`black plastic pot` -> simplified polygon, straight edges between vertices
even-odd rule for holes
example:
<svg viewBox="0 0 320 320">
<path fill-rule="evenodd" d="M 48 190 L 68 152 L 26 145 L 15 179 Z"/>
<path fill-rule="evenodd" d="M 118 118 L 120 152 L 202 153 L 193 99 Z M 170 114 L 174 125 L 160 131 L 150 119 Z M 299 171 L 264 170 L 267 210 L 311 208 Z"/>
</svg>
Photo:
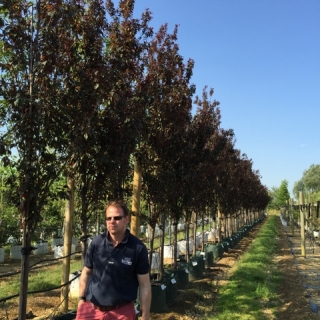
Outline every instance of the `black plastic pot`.
<svg viewBox="0 0 320 320">
<path fill-rule="evenodd" d="M 192 257 L 190 262 L 189 265 L 189 280 L 193 280 L 200 279 L 203 277 L 203 260 L 202 256 L 194 256 L 196 257 Z"/>
<path fill-rule="evenodd" d="M 227 241 L 228 241 L 229 245 L 229 248 L 232 249 L 235 247 L 235 241 L 234 237 L 229 237 Z"/>
<path fill-rule="evenodd" d="M 222 245 L 223 247 L 223 252 L 228 253 L 229 251 L 229 243 L 227 241 L 223 241 Z"/>
<path fill-rule="evenodd" d="M 178 269 L 174 269 L 173 272 L 175 276 L 177 282 L 177 286 L 178 290 L 181 289 L 187 289 L 189 285 L 189 271 L 185 268 Z"/>
<path fill-rule="evenodd" d="M 206 257 L 205 264 L 206 268 L 208 268 L 208 269 L 214 265 L 213 254 L 213 252 L 212 251 L 209 251 L 205 252 L 205 259 Z"/>
<path fill-rule="evenodd" d="M 206 252 L 212 252 L 213 256 L 213 260 L 218 260 L 219 258 L 219 246 L 216 244 L 207 244 L 206 249 L 205 247 Z"/>
<path fill-rule="evenodd" d="M 165 285 L 161 283 L 152 283 L 151 286 L 152 297 L 150 311 L 154 313 L 160 313 L 165 312 L 167 308 L 166 299 L 166 289 L 161 286 Z"/>
<path fill-rule="evenodd" d="M 171 271 L 173 270 L 166 270 L 165 273 L 164 282 L 166 286 L 166 301 L 167 305 L 169 305 L 173 303 L 177 296 L 178 291 L 177 282 L 175 278 L 175 274 Z"/>
</svg>

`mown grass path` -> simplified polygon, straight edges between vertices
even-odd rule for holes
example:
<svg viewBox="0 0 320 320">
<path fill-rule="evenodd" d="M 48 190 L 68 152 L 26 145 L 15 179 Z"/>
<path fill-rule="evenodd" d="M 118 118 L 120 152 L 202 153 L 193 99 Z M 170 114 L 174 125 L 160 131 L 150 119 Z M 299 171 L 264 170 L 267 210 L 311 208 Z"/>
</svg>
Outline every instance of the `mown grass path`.
<svg viewBox="0 0 320 320">
<path fill-rule="evenodd" d="M 265 222 L 255 236 L 247 252 L 242 255 L 226 284 L 220 288 L 215 309 L 217 313 L 207 319 L 246 319 L 250 320 L 259 319 L 276 319 L 278 295 L 278 289 L 281 278 L 281 275 L 273 260 L 274 255 L 278 252 L 278 217 L 271 215 Z"/>
</svg>

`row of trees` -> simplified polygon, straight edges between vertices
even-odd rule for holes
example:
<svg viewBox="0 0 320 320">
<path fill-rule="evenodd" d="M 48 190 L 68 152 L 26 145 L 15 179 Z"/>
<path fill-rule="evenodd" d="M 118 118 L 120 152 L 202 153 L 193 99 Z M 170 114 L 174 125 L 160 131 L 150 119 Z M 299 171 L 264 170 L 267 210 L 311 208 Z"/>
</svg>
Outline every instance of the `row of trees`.
<svg viewBox="0 0 320 320">
<path fill-rule="evenodd" d="M 231 215 L 241 208 L 248 210 L 265 208 L 270 198 L 265 187 L 261 184 L 259 172 L 253 169 L 251 160 L 235 148 L 234 131 L 221 128 L 219 102 L 212 99 L 213 91 L 204 87 L 202 97 L 194 97 L 195 87 L 191 82 L 194 61 L 185 61 L 179 52 L 177 27 L 169 34 L 166 23 L 156 32 L 150 27 L 151 13 L 147 10 L 138 18 L 133 18 L 134 0 L 121 0 L 116 8 L 111 0 L 69 1 L 38 0 L 34 4 L 19 0 L 2 0 L 0 12 L 0 64 L 1 90 L 0 119 L 3 130 L 0 139 L 0 151 L 3 164 L 16 170 L 19 178 L 11 179 L 15 202 L 20 211 L 24 235 L 21 292 L 26 291 L 31 238 L 43 216 L 43 208 L 55 198 L 63 195 L 68 198 L 67 189 L 51 187 L 61 176 L 72 178 L 75 182 L 77 196 L 80 203 L 81 234 L 87 235 L 87 223 L 93 213 L 102 209 L 106 198 L 130 198 L 133 166 L 134 162 L 142 174 L 141 194 L 148 211 L 148 222 L 153 227 L 162 218 L 171 217 L 175 224 L 182 217 L 189 222 L 192 211 L 201 214 L 208 213 L 208 209 Z M 25 318 L 26 299 L 21 295 L 19 318 Z M 191 113 L 193 102 L 197 107 L 195 114 Z M 12 152 L 17 153 L 17 159 L 13 159 Z"/>
</svg>

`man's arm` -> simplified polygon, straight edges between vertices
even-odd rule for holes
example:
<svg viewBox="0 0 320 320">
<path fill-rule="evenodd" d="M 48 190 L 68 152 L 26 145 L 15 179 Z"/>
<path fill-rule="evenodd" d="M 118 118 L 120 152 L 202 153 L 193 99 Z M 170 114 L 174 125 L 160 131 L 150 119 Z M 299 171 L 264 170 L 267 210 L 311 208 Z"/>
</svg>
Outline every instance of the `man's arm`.
<svg viewBox="0 0 320 320">
<path fill-rule="evenodd" d="M 138 274 L 137 276 L 139 284 L 139 290 L 140 304 L 142 312 L 142 315 L 141 320 L 150 320 L 150 315 L 151 295 L 151 288 L 150 277 L 149 273 L 141 275 Z"/>
<path fill-rule="evenodd" d="M 92 273 L 92 269 L 90 269 L 84 266 L 81 273 L 79 281 L 79 297 L 85 297 L 86 289 L 88 282 Z M 80 300 L 79 303 L 81 303 L 85 300 Z"/>
</svg>

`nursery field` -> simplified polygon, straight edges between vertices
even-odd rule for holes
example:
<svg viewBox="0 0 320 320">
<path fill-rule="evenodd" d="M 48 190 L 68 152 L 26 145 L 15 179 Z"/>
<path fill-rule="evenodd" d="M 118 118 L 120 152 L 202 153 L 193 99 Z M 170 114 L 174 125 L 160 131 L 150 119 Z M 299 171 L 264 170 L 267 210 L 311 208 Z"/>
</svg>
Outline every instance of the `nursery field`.
<svg viewBox="0 0 320 320">
<path fill-rule="evenodd" d="M 233 249 L 229 249 L 229 253 L 224 253 L 223 257 L 212 267 L 204 272 L 204 277 L 200 280 L 190 281 L 188 289 L 179 290 L 178 295 L 174 302 L 162 313 L 152 313 L 151 320 L 190 320 L 213 319 L 216 314 L 215 306 L 220 288 L 228 283 L 228 280 L 241 256 L 248 250 L 256 234 L 265 221 L 252 229 L 249 234 L 240 241 Z M 297 264 L 297 259 L 298 253 L 296 244 L 295 256 L 292 252 L 292 240 L 297 241 L 297 236 L 291 238 L 287 230 L 283 227 L 279 217 L 278 222 L 279 233 L 277 240 L 279 243 L 279 248 L 274 259 L 278 269 L 282 274 L 282 278 L 278 294 L 277 309 L 279 310 L 277 317 L 270 313 L 266 304 L 264 312 L 265 319 L 289 319 L 294 320 L 319 319 L 319 315 L 313 312 L 310 306 L 310 296 L 307 291 Z M 29 319 L 46 319 L 57 312 L 60 301 L 60 290 L 43 293 L 28 296 L 28 302 L 27 311 Z M 18 299 L 12 299 L 0 305 L 0 319 L 8 319 L 12 320 L 17 318 L 18 305 Z M 21 267 L 19 261 L 12 260 L 0 265 L 0 274 L 11 271 L 17 270 Z M 309 258 L 305 262 L 309 263 L 314 263 L 314 259 L 317 259 L 317 252 L 314 252 L 313 259 Z M 75 301 L 71 298 L 69 305 L 71 310 L 75 307 Z M 32 256 L 33 261 L 39 260 L 39 257 Z M 307 265 L 303 265 L 303 269 L 307 269 Z M 52 266 L 44 268 L 56 268 L 56 266 Z M 0 279 L 0 285 L 4 279 Z"/>
</svg>

